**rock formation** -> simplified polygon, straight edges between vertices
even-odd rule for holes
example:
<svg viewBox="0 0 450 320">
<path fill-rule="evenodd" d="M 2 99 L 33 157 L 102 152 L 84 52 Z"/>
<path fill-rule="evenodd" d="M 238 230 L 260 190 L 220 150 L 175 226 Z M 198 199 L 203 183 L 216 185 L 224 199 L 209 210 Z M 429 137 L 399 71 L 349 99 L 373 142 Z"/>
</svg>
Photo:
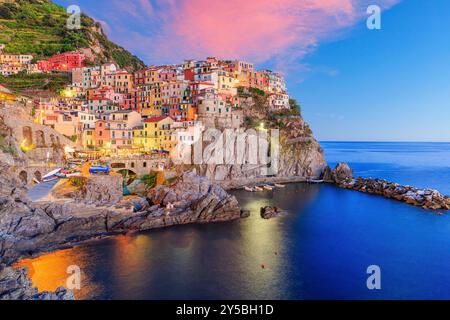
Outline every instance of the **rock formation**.
<svg viewBox="0 0 450 320">
<path fill-rule="evenodd" d="M 360 177 L 350 182 L 341 183 L 340 186 L 344 188 L 377 195 L 381 195 L 389 199 L 393 199 L 404 202 L 408 204 L 432 210 L 450 210 L 450 197 L 443 195 L 436 190 L 430 189 L 420 189 L 409 186 L 404 186 L 381 179 L 363 178 Z"/>
<path fill-rule="evenodd" d="M 310 128 L 301 115 L 293 114 L 286 110 L 285 113 L 270 112 L 265 96 L 254 95 L 240 98 L 242 118 L 246 120 L 241 123 L 240 132 L 253 130 L 255 137 L 268 129 L 279 129 L 279 155 L 276 155 L 278 161 L 278 167 L 273 167 L 273 171 L 265 172 L 268 166 L 263 163 L 251 164 L 235 161 L 230 164 L 224 161 L 223 164 L 210 164 L 194 165 L 199 174 L 205 176 L 224 187 L 228 189 L 237 188 L 250 184 L 277 182 L 303 181 L 307 179 L 317 179 L 321 177 L 326 165 L 322 149 L 314 137 Z M 235 140 L 229 144 L 225 143 L 226 147 L 237 151 L 240 144 L 245 143 L 244 152 L 245 158 L 248 158 L 250 148 L 254 148 L 258 144 L 256 137 L 252 142 Z M 216 129 L 222 130 L 235 127 L 233 121 L 227 126 L 216 126 Z M 208 146 L 210 142 L 203 142 L 203 150 Z M 266 129 L 260 130 L 261 123 Z"/>
<path fill-rule="evenodd" d="M 11 267 L 0 268 L 0 300 L 74 300 L 73 292 L 62 287 L 58 288 L 55 292 L 47 292 L 47 291 L 39 293 L 37 289 L 33 287 L 31 280 L 28 276 L 26 268 L 21 268 L 15 269 Z"/>
<path fill-rule="evenodd" d="M 323 175 L 323 179 L 325 182 L 329 182 L 338 184 L 347 183 L 353 180 L 353 174 L 352 170 L 347 163 L 340 163 L 332 170 L 327 166 L 325 170 Z"/>
<path fill-rule="evenodd" d="M 106 235 L 134 230 L 144 230 L 180 224 L 212 222 L 239 219 L 241 212 L 236 198 L 226 193 L 223 189 L 204 178 L 191 173 L 185 173 L 173 187 L 160 186 L 150 192 L 149 199 L 151 206 L 135 213 L 132 207 L 118 203 L 113 206 L 97 204 L 87 205 L 72 199 L 55 200 L 48 202 L 33 203 L 27 197 L 25 188 L 9 169 L 8 165 L 2 165 L 0 172 L 0 263 L 9 264 L 19 257 L 26 256 L 40 250 L 46 250 L 56 248 L 60 245 L 84 240 L 97 236 Z"/>
<path fill-rule="evenodd" d="M 347 189 L 350 189 L 370 194 L 381 195 L 389 199 L 393 199 L 426 209 L 437 210 L 450 210 L 450 197 L 443 195 L 436 190 L 430 189 L 420 189 L 409 186 L 403 186 L 397 183 L 390 182 L 382 179 L 365 178 L 359 177 L 354 180 L 351 168 L 345 163 L 340 163 L 331 171 L 329 167 L 325 170 L 323 179 L 327 182 L 334 183 L 340 187 Z"/>
<path fill-rule="evenodd" d="M 260 214 L 263 219 L 269 219 L 280 216 L 282 214 L 286 212 L 277 207 L 265 206 L 267 207 L 262 207 L 260 210 Z"/>
<path fill-rule="evenodd" d="M 99 205 L 113 205 L 121 201 L 123 194 L 123 179 L 122 175 L 113 173 L 115 174 L 105 175 L 81 176 L 73 177 L 56 187 L 52 192 L 53 195 L 58 198 L 65 197 L 65 198 L 69 197 L 83 203 Z"/>
</svg>

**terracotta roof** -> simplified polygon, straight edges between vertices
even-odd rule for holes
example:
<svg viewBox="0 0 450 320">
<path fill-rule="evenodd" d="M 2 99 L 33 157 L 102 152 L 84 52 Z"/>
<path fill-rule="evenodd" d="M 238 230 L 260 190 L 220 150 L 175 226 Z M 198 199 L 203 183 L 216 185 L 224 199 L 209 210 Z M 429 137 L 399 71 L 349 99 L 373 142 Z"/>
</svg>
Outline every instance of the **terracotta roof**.
<svg viewBox="0 0 450 320">
<path fill-rule="evenodd" d="M 152 123 L 159 122 L 167 118 L 171 118 L 168 116 L 156 116 L 158 117 L 154 117 L 146 119 L 144 122 L 148 123 Z M 173 120 L 172 117 L 171 119 Z"/>
</svg>

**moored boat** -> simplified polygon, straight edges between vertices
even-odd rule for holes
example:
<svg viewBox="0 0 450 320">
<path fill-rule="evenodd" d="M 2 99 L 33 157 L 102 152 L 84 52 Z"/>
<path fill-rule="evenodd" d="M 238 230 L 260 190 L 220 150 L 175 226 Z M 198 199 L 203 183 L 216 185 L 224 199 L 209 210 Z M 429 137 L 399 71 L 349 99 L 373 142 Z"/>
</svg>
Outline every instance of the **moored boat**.
<svg viewBox="0 0 450 320">
<path fill-rule="evenodd" d="M 269 185 L 266 185 L 262 187 L 264 188 L 264 189 L 268 191 L 271 191 L 275 188 Z"/>
<path fill-rule="evenodd" d="M 307 182 L 310 183 L 315 184 L 319 184 L 324 183 L 324 180 L 308 179 Z"/>
<path fill-rule="evenodd" d="M 256 191 L 252 188 L 248 187 L 244 187 L 245 191 L 252 192 Z"/>
<path fill-rule="evenodd" d="M 59 168 L 54 170 L 53 170 L 42 177 L 42 181 L 44 182 L 48 182 L 53 181 L 60 178 L 56 175 L 59 174 L 62 169 L 63 168 Z"/>
<path fill-rule="evenodd" d="M 280 188 L 285 188 L 285 185 L 281 184 L 275 184 L 275 187 Z"/>
<path fill-rule="evenodd" d="M 255 186 L 257 187 L 253 188 L 255 189 L 255 191 L 259 192 L 264 191 L 264 189 L 260 187 Z"/>
</svg>

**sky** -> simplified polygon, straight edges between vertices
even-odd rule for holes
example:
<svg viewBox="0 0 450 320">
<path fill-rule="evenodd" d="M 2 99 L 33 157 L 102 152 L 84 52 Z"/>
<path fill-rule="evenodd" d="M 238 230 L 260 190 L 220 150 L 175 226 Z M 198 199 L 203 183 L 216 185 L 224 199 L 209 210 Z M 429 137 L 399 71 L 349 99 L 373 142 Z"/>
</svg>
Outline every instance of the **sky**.
<svg viewBox="0 0 450 320">
<path fill-rule="evenodd" d="M 148 65 L 169 63 L 174 64 L 190 58 L 201 59 L 211 56 L 229 59 L 241 59 L 253 62 L 257 68 L 267 68 L 284 73 L 290 94 L 300 102 L 303 115 L 320 141 L 450 141 L 450 19 L 446 18 L 450 10 L 450 0 L 440 0 L 229 0 L 225 1 L 205 0 L 56 0 L 58 4 L 65 6 L 76 4 L 86 13 L 101 23 L 109 38 L 138 56 Z M 366 11 L 369 5 L 378 5 L 381 9 L 381 30 L 368 30 L 366 22 L 369 15 Z"/>
</svg>

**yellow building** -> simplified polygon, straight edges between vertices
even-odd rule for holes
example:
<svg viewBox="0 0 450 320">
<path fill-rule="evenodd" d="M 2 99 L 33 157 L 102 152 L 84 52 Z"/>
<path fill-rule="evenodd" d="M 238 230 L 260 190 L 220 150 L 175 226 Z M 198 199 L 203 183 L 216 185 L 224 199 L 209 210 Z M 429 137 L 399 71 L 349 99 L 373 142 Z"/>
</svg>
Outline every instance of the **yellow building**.
<svg viewBox="0 0 450 320">
<path fill-rule="evenodd" d="M 135 147 L 143 148 L 146 152 L 150 152 L 154 150 L 162 150 L 170 152 L 176 145 L 176 141 L 174 133 L 175 132 L 172 126 L 174 122 L 172 118 L 164 116 L 154 117 L 145 120 L 143 126 L 139 128 L 134 129 L 133 143 Z"/>
</svg>

